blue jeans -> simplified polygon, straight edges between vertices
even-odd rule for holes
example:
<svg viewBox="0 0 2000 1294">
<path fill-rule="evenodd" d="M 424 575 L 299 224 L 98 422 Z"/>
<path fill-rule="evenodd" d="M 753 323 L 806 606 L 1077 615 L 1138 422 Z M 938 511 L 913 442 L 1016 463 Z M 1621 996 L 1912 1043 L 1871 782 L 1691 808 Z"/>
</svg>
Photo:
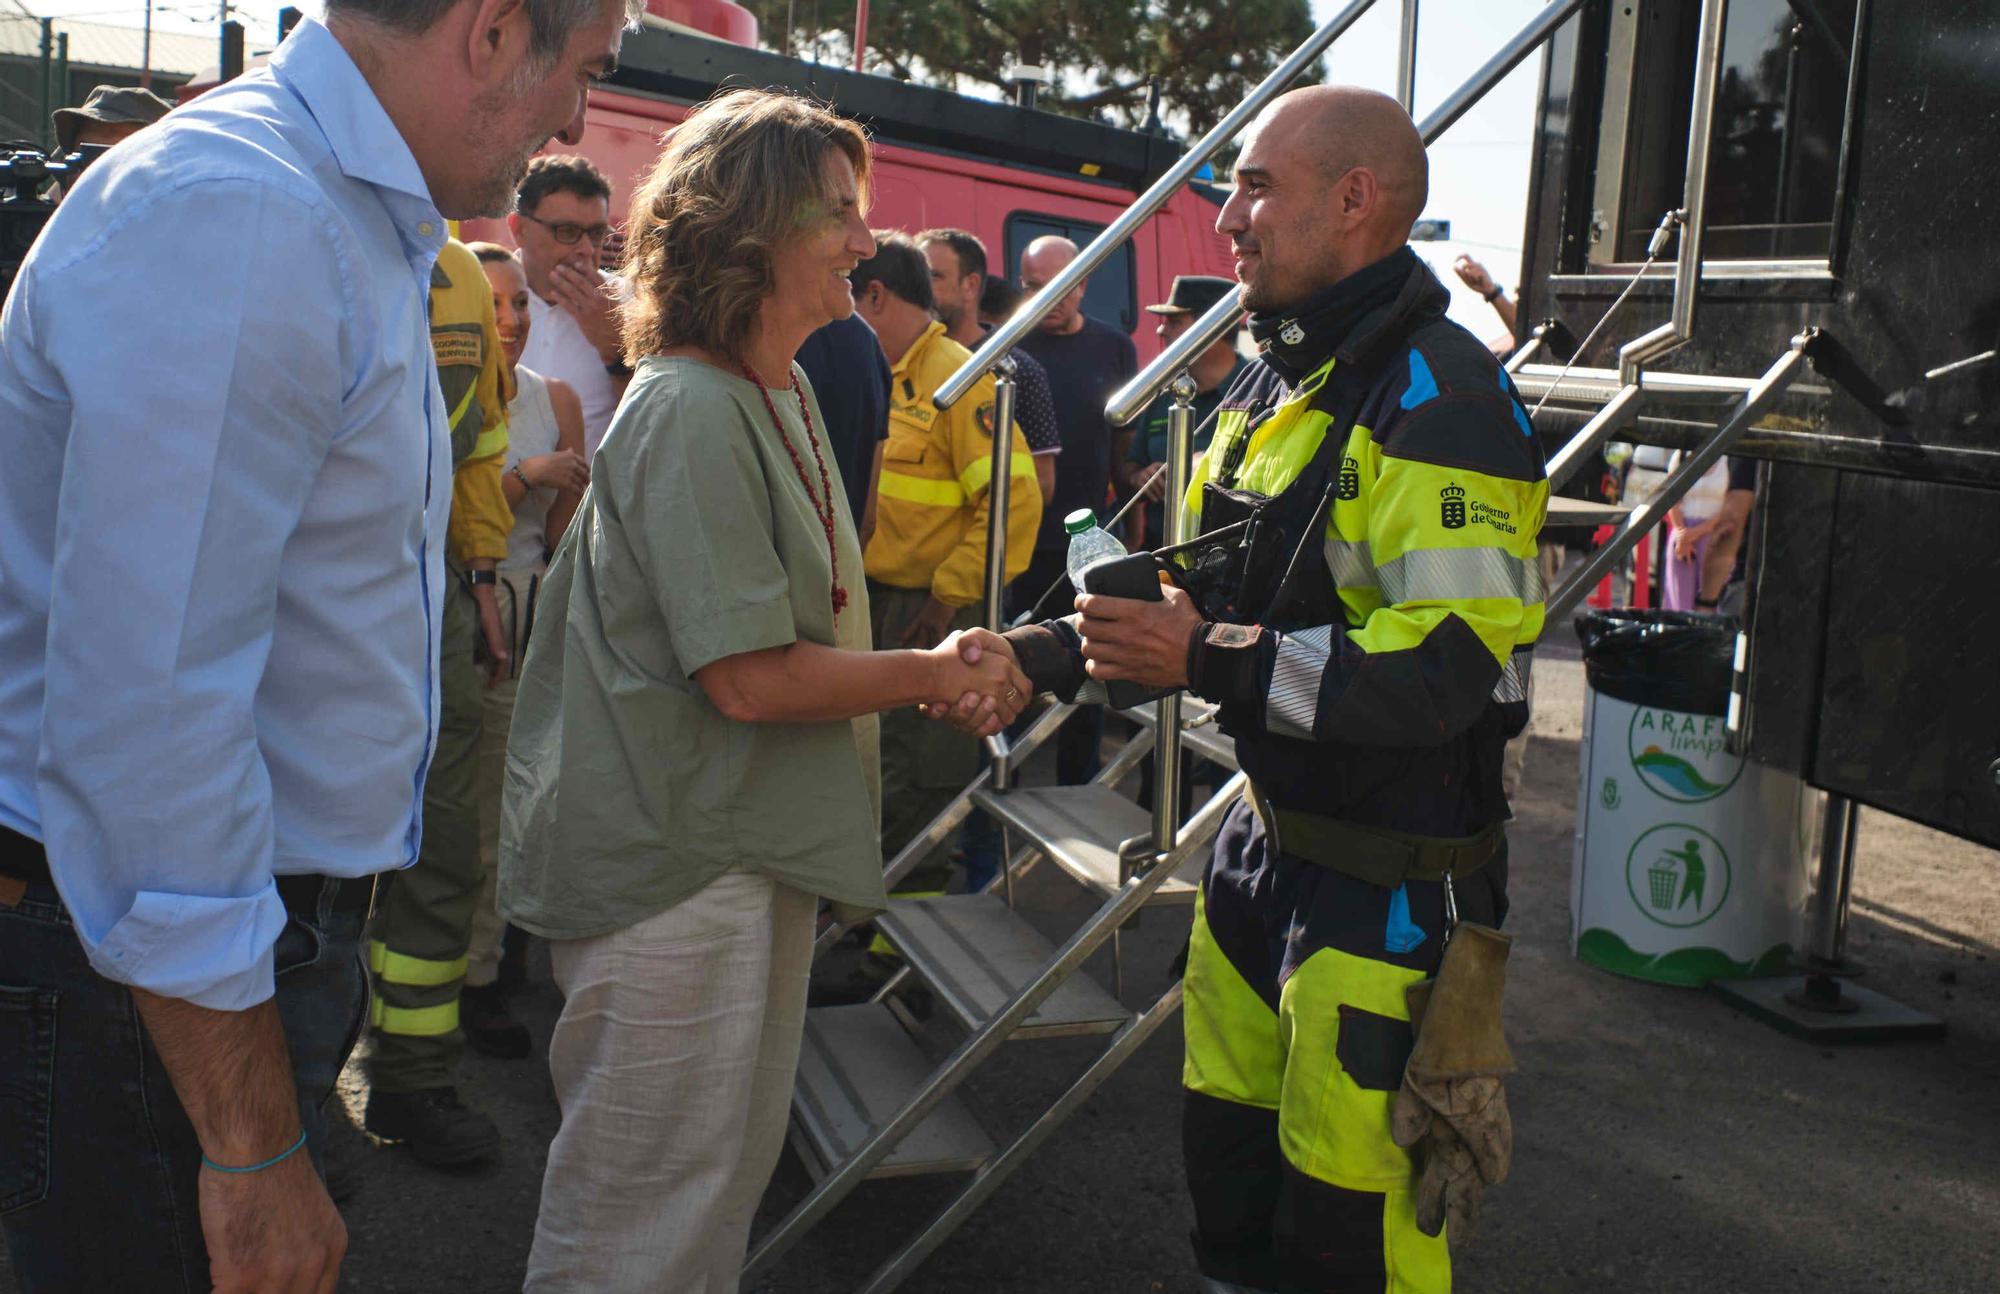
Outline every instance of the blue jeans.
<svg viewBox="0 0 2000 1294">
<path fill-rule="evenodd" d="M 212 1288 L 198 1207 L 199 1143 L 145 1032 L 129 989 L 92 971 L 57 892 L 45 883 L 31 882 L 15 902 L 5 902 L 18 883 L 0 891 L 0 1221 L 23 1294 L 88 1290 L 169 1290 L 200 1294 Z M 368 986 L 360 946 L 364 913 L 334 909 L 335 882 L 322 883 L 317 909 L 298 904 L 275 945 L 277 1006 L 289 1048 L 309 1145 L 317 1163 L 325 1129 L 321 1111 L 366 1018 Z"/>
</svg>

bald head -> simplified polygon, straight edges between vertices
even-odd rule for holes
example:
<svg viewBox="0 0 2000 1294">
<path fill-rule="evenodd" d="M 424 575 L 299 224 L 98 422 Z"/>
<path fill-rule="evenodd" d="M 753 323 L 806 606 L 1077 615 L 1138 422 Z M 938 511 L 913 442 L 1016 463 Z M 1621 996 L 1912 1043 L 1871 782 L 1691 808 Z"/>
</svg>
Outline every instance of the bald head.
<svg viewBox="0 0 2000 1294">
<path fill-rule="evenodd" d="M 1236 190 L 1216 227 L 1231 238 L 1239 257 L 1238 272 L 1246 286 L 1244 301 L 1253 310 L 1280 309 L 1401 248 L 1428 199 L 1428 166 L 1421 137 L 1409 115 L 1392 97 L 1351 86 L 1312 86 L 1292 91 L 1273 101 L 1250 127 L 1236 169 Z"/>
<path fill-rule="evenodd" d="M 1282 130 L 1319 160 L 1321 173 L 1332 184 L 1353 169 L 1364 168 L 1372 173 L 1378 192 L 1377 220 L 1400 246 L 1427 203 L 1428 163 L 1421 136 L 1407 112 L 1395 99 L 1379 92 L 1352 86 L 1312 86 L 1293 91 L 1274 101 L 1259 120 L 1265 130 Z"/>
<path fill-rule="evenodd" d="M 1020 269 L 1023 288 L 1031 295 L 1054 279 L 1077 258 L 1078 248 L 1070 239 L 1055 235 L 1046 235 L 1034 239 L 1023 252 Z M 1068 335 L 1082 330 L 1084 318 L 1081 308 L 1088 277 L 1078 282 L 1043 318 L 1039 326 L 1044 332 Z"/>
</svg>

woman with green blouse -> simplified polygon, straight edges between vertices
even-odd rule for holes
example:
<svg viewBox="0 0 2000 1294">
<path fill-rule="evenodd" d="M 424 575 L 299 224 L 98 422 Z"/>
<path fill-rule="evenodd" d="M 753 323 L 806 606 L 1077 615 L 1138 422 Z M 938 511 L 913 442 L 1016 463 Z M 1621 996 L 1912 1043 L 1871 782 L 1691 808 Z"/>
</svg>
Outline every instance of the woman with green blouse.
<svg viewBox="0 0 2000 1294">
<path fill-rule="evenodd" d="M 956 637 L 929 651 L 872 652 L 861 550 L 812 391 L 792 358 L 808 334 L 853 310 L 846 274 L 874 249 L 864 215 L 869 156 L 859 128 L 791 94 L 738 90 L 708 102 L 678 127 L 635 202 L 628 232 L 626 342 L 637 371 L 592 465 L 592 486 L 551 566 L 520 686 L 507 759 L 499 901 L 509 920 L 548 939 L 565 1004 L 549 1052 L 563 1119 L 549 1154 L 527 1290 L 734 1291 L 754 1210 L 780 1150 L 798 1055 L 818 900 L 850 916 L 882 907 L 876 711 L 925 704 L 972 731 L 995 732 L 1029 699 L 1028 680 L 1000 654 L 961 653 Z"/>
</svg>

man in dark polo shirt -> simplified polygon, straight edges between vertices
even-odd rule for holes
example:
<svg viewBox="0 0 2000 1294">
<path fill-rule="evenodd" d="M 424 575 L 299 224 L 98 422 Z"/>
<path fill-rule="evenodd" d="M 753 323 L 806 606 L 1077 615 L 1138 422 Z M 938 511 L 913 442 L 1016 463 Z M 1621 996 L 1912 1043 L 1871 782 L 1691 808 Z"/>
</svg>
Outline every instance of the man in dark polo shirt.
<svg viewBox="0 0 2000 1294">
<path fill-rule="evenodd" d="M 1131 547 L 1154 548 L 1166 543 L 1163 505 L 1164 473 L 1160 471 L 1169 457 L 1168 415 L 1173 406 L 1172 393 L 1163 391 L 1137 420 L 1130 450 L 1114 467 L 1123 496 L 1144 491 L 1148 500 L 1142 509 L 1142 522 Z M 1188 365 L 1197 389 L 1192 405 L 1194 426 L 1193 453 L 1197 456 L 1206 449 L 1213 430 L 1212 415 L 1246 362 L 1237 351 L 1235 329 L 1210 346 Z M 1158 318 L 1156 332 L 1164 345 L 1171 345 L 1226 294 L 1235 291 L 1236 281 L 1216 276 L 1184 275 L 1174 278 L 1168 301 L 1145 308 Z"/>
<path fill-rule="evenodd" d="M 1065 561 L 1068 543 L 1062 519 L 1073 510 L 1089 508 L 1107 519 L 1113 465 L 1128 453 L 1131 431 L 1113 428 L 1103 414 L 1109 396 L 1137 373 L 1136 349 L 1129 335 L 1081 313 L 1087 279 L 1079 282 L 1019 344 L 1046 369 L 1062 439 L 1054 496 L 1044 511 L 1032 562 L 1013 590 L 1016 611 L 1033 606 L 1059 580 L 1066 586 Z M 1084 783 L 1097 773 L 1103 724 L 1102 708 L 1082 707 L 1057 737 L 1058 782 L 1066 785 Z M 1055 235 L 1031 241 L 1021 260 L 1021 283 L 1032 294 L 1054 279 L 1077 256 L 1076 244 Z M 1075 594 L 1064 587 L 1043 604 L 1046 614 L 1066 614 Z"/>
</svg>

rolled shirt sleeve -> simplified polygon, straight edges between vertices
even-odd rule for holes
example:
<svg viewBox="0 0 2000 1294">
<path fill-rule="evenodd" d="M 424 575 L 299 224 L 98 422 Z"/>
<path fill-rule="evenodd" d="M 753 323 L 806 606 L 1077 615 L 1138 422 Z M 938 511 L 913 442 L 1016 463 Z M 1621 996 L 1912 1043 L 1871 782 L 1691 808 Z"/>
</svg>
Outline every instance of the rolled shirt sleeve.
<svg viewBox="0 0 2000 1294">
<path fill-rule="evenodd" d="M 690 677 L 712 662 L 733 655 L 787 645 L 798 639 L 785 560 L 778 550 L 774 498 L 784 497 L 767 482 L 765 461 L 756 448 L 764 430 L 747 421 L 747 409 L 720 394 L 721 382 L 701 382 L 707 375 L 695 370 L 696 384 L 674 381 L 653 383 L 622 407 L 614 428 L 630 420 L 647 422 L 643 444 L 632 456 L 632 478 L 611 484 L 638 566 L 666 622 L 680 667 Z M 789 392 L 775 391 L 772 399 L 792 402 Z M 792 432 L 804 443 L 802 425 Z"/>
<path fill-rule="evenodd" d="M 273 993 L 272 946 L 287 917 L 273 885 L 274 828 L 271 782 L 252 709 L 272 646 L 281 559 L 340 425 L 345 291 L 334 234 L 309 196 L 262 183 L 213 179 L 165 186 L 123 211 L 65 262 L 42 264 L 27 305 L 52 377 L 71 402 L 50 578 L 45 694 L 36 785 L 51 870 L 93 966 L 110 979 L 215 1009 L 246 1009 Z M 194 231 L 163 252 L 159 230 Z"/>
</svg>

